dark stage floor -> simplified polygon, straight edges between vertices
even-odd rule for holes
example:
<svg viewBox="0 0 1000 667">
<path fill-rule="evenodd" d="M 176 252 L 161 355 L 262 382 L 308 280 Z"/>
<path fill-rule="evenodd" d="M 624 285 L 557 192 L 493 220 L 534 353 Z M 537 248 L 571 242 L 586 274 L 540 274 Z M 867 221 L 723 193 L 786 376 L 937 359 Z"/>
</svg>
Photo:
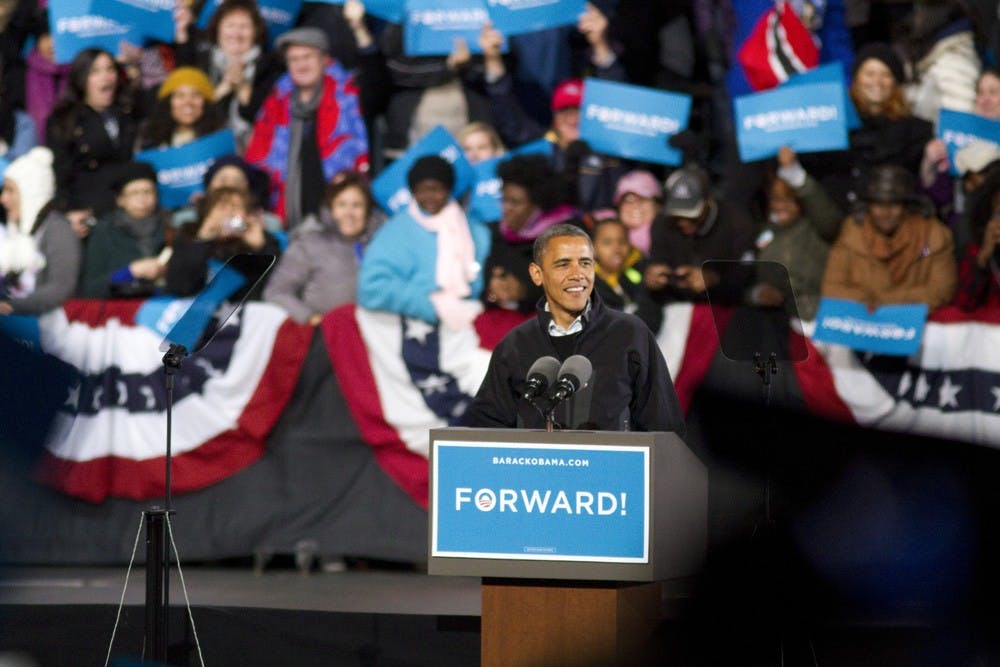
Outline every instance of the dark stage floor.
<svg viewBox="0 0 1000 667">
<path fill-rule="evenodd" d="M 474 665 L 479 663 L 480 582 L 478 578 L 434 577 L 421 573 L 377 570 L 303 574 L 295 570 L 266 570 L 258 577 L 251 568 L 184 567 L 184 576 L 206 665 Z M 7 568 L 0 584 L 0 650 L 31 655 L 37 665 L 103 665 L 125 579 L 125 568 L 31 568 Z M 133 664 L 142 654 L 144 575 L 141 566 L 133 569 L 126 593 L 126 607 L 115 641 L 112 664 Z M 193 644 L 185 619 L 181 586 L 175 569 L 172 574 L 171 657 L 178 664 L 199 664 L 191 652 Z"/>
</svg>

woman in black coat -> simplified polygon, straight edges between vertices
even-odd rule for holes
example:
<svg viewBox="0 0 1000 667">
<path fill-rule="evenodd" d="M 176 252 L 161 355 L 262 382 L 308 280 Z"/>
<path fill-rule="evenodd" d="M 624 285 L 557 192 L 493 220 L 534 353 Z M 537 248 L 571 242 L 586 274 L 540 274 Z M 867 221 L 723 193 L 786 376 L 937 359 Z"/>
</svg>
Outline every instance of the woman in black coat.
<svg viewBox="0 0 1000 667">
<path fill-rule="evenodd" d="M 53 153 L 56 182 L 55 208 L 64 212 L 78 235 L 84 238 L 89 232 L 88 220 L 115 207 L 114 183 L 120 166 L 131 159 L 138 129 L 128 100 L 127 79 L 111 54 L 102 49 L 88 48 L 79 52 L 72 62 L 65 89 L 47 122 L 46 143 Z"/>
</svg>

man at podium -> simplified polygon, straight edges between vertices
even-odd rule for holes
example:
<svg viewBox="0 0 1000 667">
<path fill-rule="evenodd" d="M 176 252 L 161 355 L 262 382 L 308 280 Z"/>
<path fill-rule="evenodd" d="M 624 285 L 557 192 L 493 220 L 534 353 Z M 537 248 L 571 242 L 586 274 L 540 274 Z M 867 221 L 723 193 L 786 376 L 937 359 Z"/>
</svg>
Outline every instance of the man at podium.
<svg viewBox="0 0 1000 667">
<path fill-rule="evenodd" d="M 484 380 L 471 407 L 469 426 L 511 428 L 545 428 L 547 415 L 551 415 L 556 427 L 593 430 L 642 431 L 673 431 L 683 436 L 686 426 L 667 367 L 653 334 L 638 317 L 606 308 L 594 291 L 594 248 L 588 234 L 578 227 L 562 223 L 545 231 L 536 239 L 529 277 L 545 292 L 537 307 L 537 317 L 514 328 L 495 348 Z"/>
</svg>

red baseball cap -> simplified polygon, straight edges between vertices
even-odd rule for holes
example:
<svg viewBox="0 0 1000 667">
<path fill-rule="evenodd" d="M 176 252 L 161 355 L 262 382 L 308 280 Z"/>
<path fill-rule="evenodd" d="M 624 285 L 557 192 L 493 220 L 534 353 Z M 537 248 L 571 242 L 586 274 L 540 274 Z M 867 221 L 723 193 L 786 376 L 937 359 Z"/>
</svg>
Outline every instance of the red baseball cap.
<svg viewBox="0 0 1000 667">
<path fill-rule="evenodd" d="M 580 79 L 568 79 L 558 85 L 553 94 L 551 101 L 551 108 L 554 113 L 568 108 L 578 108 L 581 106 L 583 94 L 583 81 Z"/>
</svg>

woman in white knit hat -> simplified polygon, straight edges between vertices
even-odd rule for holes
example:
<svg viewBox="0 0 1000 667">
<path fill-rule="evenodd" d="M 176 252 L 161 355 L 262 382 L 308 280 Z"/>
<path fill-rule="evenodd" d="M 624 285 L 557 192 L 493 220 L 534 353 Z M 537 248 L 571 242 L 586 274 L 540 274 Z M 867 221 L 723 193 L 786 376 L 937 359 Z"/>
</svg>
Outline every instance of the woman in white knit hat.
<svg viewBox="0 0 1000 667">
<path fill-rule="evenodd" d="M 37 315 L 57 307 L 74 292 L 80 267 L 82 253 L 80 241 L 63 215 L 54 210 L 51 204 L 55 189 L 52 152 L 48 148 L 36 147 L 12 162 L 3 172 L 3 185 L 0 202 L 6 213 L 6 224 L 0 228 L 0 316 L 13 313 Z"/>
</svg>

